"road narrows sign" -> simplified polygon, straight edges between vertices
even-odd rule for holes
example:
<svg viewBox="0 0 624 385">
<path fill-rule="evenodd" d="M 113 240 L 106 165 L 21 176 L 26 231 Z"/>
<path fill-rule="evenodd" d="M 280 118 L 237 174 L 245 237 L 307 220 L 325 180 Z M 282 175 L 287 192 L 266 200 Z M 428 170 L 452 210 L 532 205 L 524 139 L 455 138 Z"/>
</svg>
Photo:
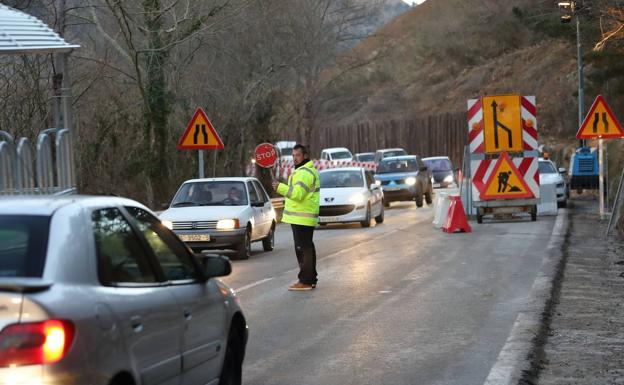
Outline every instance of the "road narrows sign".
<svg viewBox="0 0 624 385">
<path fill-rule="evenodd" d="M 480 195 L 482 200 L 505 199 L 533 198 L 534 196 L 524 179 L 521 172 L 517 169 L 513 162 L 506 152 L 503 152 L 496 162 L 483 191 Z"/>
<path fill-rule="evenodd" d="M 521 97 L 518 95 L 501 95 L 497 96 L 484 96 L 482 99 L 485 153 L 516 152 L 523 152 L 523 125 L 521 111 Z"/>
<path fill-rule="evenodd" d="M 224 145 L 216 130 L 209 120 L 203 109 L 198 107 L 178 143 L 177 148 L 180 149 L 201 150 L 220 149 L 224 149 Z"/>
<path fill-rule="evenodd" d="M 262 143 L 257 146 L 255 150 L 255 157 L 256 163 L 260 166 L 264 168 L 269 168 L 274 166 L 277 160 L 277 153 L 273 145 L 269 143 Z"/>
<path fill-rule="evenodd" d="M 603 97 L 600 94 L 595 100 L 579 129 L 576 136 L 577 139 L 591 139 L 624 138 L 624 130 L 618 121 Z"/>
</svg>

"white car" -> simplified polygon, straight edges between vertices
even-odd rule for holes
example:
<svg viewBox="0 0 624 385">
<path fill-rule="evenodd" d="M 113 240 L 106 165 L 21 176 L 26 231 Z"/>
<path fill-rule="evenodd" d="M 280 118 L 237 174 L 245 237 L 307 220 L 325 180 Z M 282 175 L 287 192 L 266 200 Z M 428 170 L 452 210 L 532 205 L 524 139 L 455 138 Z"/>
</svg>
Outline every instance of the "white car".
<svg viewBox="0 0 624 385">
<path fill-rule="evenodd" d="M 557 201 L 558 207 L 566 207 L 569 196 L 569 191 L 565 180 L 561 174 L 565 174 L 566 170 L 563 168 L 558 170 L 554 163 L 550 160 L 539 158 L 539 173 L 540 185 L 555 184 Z"/>
<path fill-rule="evenodd" d="M 343 147 L 337 147 L 333 148 L 327 148 L 322 150 L 320 158 L 322 160 L 331 161 L 350 162 L 353 160 L 353 156 L 351 152 L 347 148 Z"/>
<path fill-rule="evenodd" d="M 320 195 L 320 206 L 319 223 L 323 225 L 330 223 L 360 222 L 363 227 L 369 227 L 372 217 L 378 225 L 384 221 L 384 214 L 383 193 L 380 187 L 375 182 L 372 172 L 360 167 L 349 167 L 323 170 L 319 173 L 321 186 Z"/>
<path fill-rule="evenodd" d="M 268 195 L 258 179 L 250 177 L 229 177 L 225 178 L 195 179 L 184 182 L 176 194 L 168 209 L 158 215 L 165 225 L 171 229 L 192 249 L 196 252 L 215 249 L 234 249 L 238 259 L 248 259 L 251 253 L 251 242 L 261 241 L 265 251 L 273 251 L 276 220 L 276 214 Z"/>
</svg>

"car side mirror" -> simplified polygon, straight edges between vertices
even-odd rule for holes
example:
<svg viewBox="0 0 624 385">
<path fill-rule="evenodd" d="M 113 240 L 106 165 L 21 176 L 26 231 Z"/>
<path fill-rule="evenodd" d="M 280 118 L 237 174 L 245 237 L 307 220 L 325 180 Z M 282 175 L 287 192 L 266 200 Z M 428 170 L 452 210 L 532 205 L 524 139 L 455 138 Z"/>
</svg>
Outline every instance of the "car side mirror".
<svg viewBox="0 0 624 385">
<path fill-rule="evenodd" d="M 567 173 L 567 169 L 562 167 L 558 169 L 558 172 L 561 174 L 565 174 Z"/>
<path fill-rule="evenodd" d="M 210 254 L 198 253 L 194 255 L 196 255 L 199 259 L 205 275 L 208 278 L 227 276 L 231 273 L 232 269 L 230 260 L 226 256 L 215 254 Z"/>
</svg>

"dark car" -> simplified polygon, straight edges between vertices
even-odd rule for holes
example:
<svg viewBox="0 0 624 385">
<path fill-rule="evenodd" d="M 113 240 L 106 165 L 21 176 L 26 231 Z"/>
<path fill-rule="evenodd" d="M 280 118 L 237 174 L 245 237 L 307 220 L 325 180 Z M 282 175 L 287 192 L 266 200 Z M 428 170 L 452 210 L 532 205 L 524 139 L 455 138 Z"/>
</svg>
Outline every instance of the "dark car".
<svg viewBox="0 0 624 385">
<path fill-rule="evenodd" d="M 456 180 L 454 174 L 454 169 L 452 163 L 448 157 L 444 156 L 439 156 L 437 157 L 433 157 L 423 158 L 423 160 L 430 170 L 433 178 L 433 188 L 443 188 L 456 187 Z"/>
<path fill-rule="evenodd" d="M 405 201 L 414 200 L 417 207 L 423 207 L 423 195 L 427 204 L 432 204 L 432 195 L 431 172 L 419 156 L 407 155 L 405 156 L 389 157 L 384 159 L 378 164 L 375 178 L 377 183 L 381 185 L 384 196 L 384 202 L 387 207 L 391 201 Z"/>
</svg>

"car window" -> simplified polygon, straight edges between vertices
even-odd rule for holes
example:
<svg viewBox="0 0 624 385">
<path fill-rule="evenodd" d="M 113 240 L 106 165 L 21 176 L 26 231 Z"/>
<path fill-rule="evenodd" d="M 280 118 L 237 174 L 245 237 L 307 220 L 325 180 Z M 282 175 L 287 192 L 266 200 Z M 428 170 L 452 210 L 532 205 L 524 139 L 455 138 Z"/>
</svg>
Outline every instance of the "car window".
<svg viewBox="0 0 624 385">
<path fill-rule="evenodd" d="M 407 155 L 406 151 L 404 150 L 393 150 L 391 151 L 387 151 L 382 153 L 382 158 L 392 157 L 399 156 Z"/>
<path fill-rule="evenodd" d="M 541 161 L 543 162 L 539 162 L 539 173 L 542 174 L 546 174 L 557 173 L 557 171 L 551 162 L 547 162 Z"/>
<path fill-rule="evenodd" d="M 320 173 L 320 182 L 321 188 L 332 188 L 355 187 L 363 187 L 364 183 L 361 171 L 330 171 Z"/>
<path fill-rule="evenodd" d="M 135 207 L 126 207 L 127 211 L 136 222 L 137 226 L 143 234 L 162 268 L 166 279 L 170 281 L 187 280 L 194 280 L 199 278 L 196 266 L 192 259 L 193 258 L 185 248 L 173 237 L 171 233 L 164 228 L 159 220 L 146 211 Z"/>
<path fill-rule="evenodd" d="M 261 184 L 257 181 L 252 181 L 253 184 L 256 189 L 257 192 L 259 197 L 259 201 L 263 203 L 265 203 L 269 201 L 269 199 L 264 189 Z"/>
<path fill-rule="evenodd" d="M 352 154 L 350 152 L 344 151 L 340 151 L 342 152 L 335 152 L 331 154 L 333 160 L 337 160 L 344 159 L 352 158 Z"/>
<path fill-rule="evenodd" d="M 410 172 L 419 171 L 418 163 L 417 159 L 394 159 L 392 160 L 384 160 L 378 164 L 377 173 L 389 173 Z"/>
<path fill-rule="evenodd" d="M 260 200 L 256 191 L 251 182 L 252 181 L 249 181 L 246 183 L 249 194 L 250 203 L 255 204 L 253 203 L 258 203 L 261 201 Z"/>
<path fill-rule="evenodd" d="M 172 201 L 171 207 L 200 206 L 242 205 L 247 205 L 247 196 L 245 193 L 245 187 L 243 181 L 210 181 L 206 182 L 191 182 L 183 184 Z"/>
<path fill-rule="evenodd" d="M 0 215 L 0 277 L 40 277 L 42 276 L 48 240 L 50 218 L 46 216 L 31 216 L 21 215 L 17 216 L 7 215 Z"/>
<path fill-rule="evenodd" d="M 357 160 L 362 162 L 366 162 L 373 161 L 374 159 L 374 154 L 359 154 L 361 155 L 357 155 Z"/>
<path fill-rule="evenodd" d="M 452 170 L 452 165 L 449 159 L 430 159 L 430 160 L 426 160 L 425 162 L 429 168 L 433 171 L 447 171 Z"/>
<path fill-rule="evenodd" d="M 155 283 L 156 279 L 153 269 L 149 262 L 147 254 L 140 241 L 119 209 L 115 208 L 109 208 L 94 211 L 91 216 L 93 231 L 96 245 L 98 274 L 101 283 L 107 285 L 119 283 Z"/>
</svg>

